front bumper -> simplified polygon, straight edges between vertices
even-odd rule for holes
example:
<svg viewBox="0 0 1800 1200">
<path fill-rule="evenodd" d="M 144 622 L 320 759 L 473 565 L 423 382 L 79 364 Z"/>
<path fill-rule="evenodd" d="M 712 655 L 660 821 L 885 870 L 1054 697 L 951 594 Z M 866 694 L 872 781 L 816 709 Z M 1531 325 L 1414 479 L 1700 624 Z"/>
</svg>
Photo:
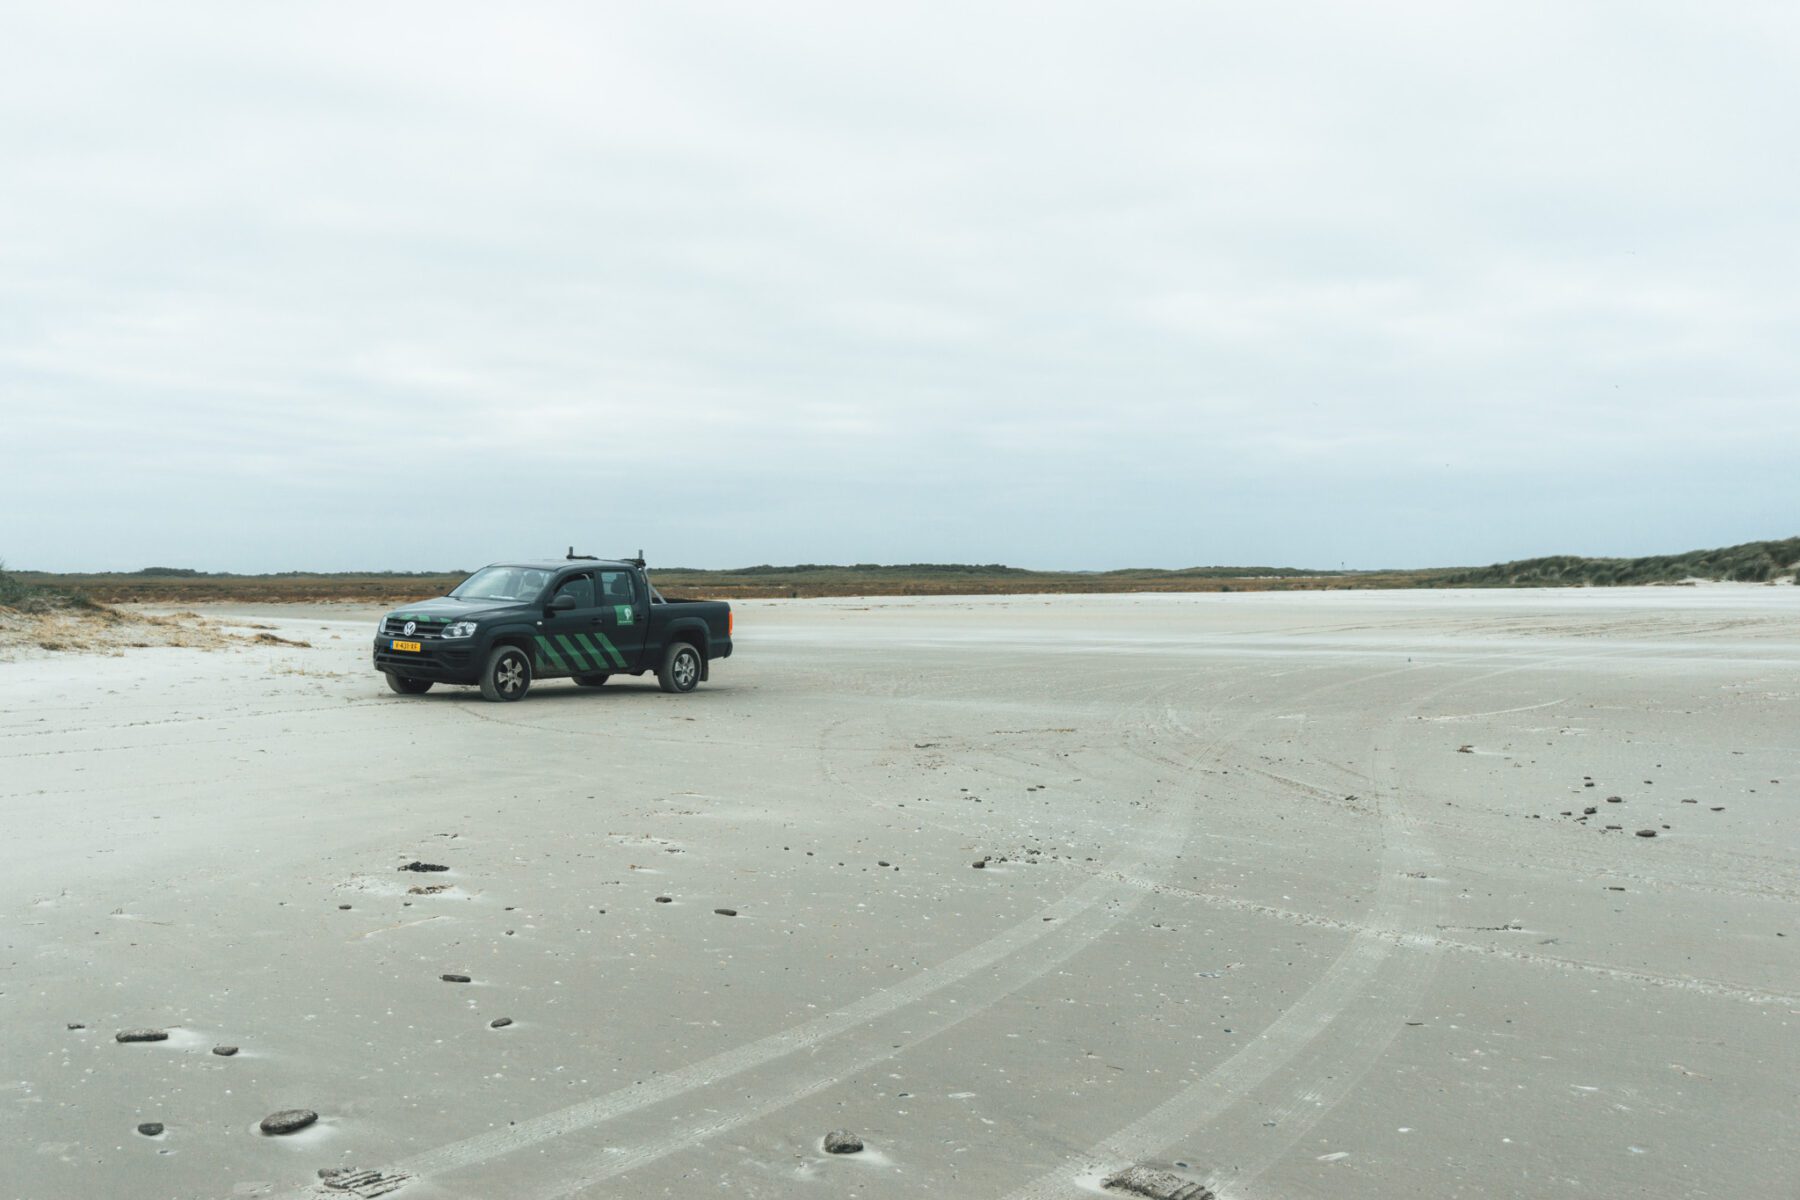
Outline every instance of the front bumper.
<svg viewBox="0 0 1800 1200">
<path fill-rule="evenodd" d="M 407 678 L 438 682 L 472 684 L 476 682 L 478 672 L 474 659 L 473 639 L 458 639 L 453 641 L 423 640 L 421 652 L 397 651 L 392 650 L 393 637 L 381 636 L 374 638 L 371 661 L 378 672 L 397 674 Z"/>
</svg>

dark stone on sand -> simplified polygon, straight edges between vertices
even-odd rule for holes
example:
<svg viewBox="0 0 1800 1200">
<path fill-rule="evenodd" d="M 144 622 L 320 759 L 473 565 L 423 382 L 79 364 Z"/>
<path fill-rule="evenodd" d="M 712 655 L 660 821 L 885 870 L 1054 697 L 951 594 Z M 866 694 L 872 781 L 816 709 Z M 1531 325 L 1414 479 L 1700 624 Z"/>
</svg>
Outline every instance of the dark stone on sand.
<svg viewBox="0 0 1800 1200">
<path fill-rule="evenodd" d="M 972 867 L 975 869 L 985 869 L 989 861 L 990 860 L 985 858 L 972 862 Z"/>
<path fill-rule="evenodd" d="M 259 1127 L 262 1133 L 269 1135 L 283 1135 L 295 1132 L 314 1124 L 318 1119 L 318 1114 L 311 1110 L 294 1109 L 276 1112 L 264 1118 Z"/>
<path fill-rule="evenodd" d="M 1636 836 L 1643 838 L 1653 838 L 1657 836 L 1657 831 L 1653 829 L 1641 829 L 1636 832 Z"/>
<path fill-rule="evenodd" d="M 1594 815 L 1598 812 L 1597 807 L 1590 806 L 1583 809 L 1584 815 Z"/>
<path fill-rule="evenodd" d="M 341 904 L 337 907 L 342 911 L 346 911 L 351 910 L 352 906 L 349 904 Z"/>
<path fill-rule="evenodd" d="M 824 1138 L 823 1145 L 826 1152 L 834 1154 L 853 1154 L 864 1150 L 864 1144 L 859 1137 L 848 1131 L 839 1130 L 827 1133 Z"/>
<path fill-rule="evenodd" d="M 234 1045 L 219 1045 L 212 1048 L 212 1054 L 223 1057 L 230 1057 L 234 1056 L 239 1052 L 239 1048 Z"/>
<path fill-rule="evenodd" d="M 738 915 L 738 910 L 730 908 L 717 908 L 713 911 L 718 915 L 730 917 L 734 917 Z"/>
<path fill-rule="evenodd" d="M 1101 1185 L 1107 1190 L 1157 1200 L 1214 1200 L 1214 1193 L 1203 1185 L 1183 1178 L 1173 1173 L 1142 1166 L 1134 1166 L 1108 1177 Z"/>
<path fill-rule="evenodd" d="M 447 973 L 440 976 L 442 981 L 453 983 L 467 983 L 472 982 L 471 977 L 465 974 L 451 973 Z"/>
<path fill-rule="evenodd" d="M 67 1029 L 72 1031 L 85 1029 L 86 1027 L 83 1023 L 75 1022 L 67 1023 Z"/>
<path fill-rule="evenodd" d="M 513 1023 L 513 1019 L 509 1017 L 502 1017 L 494 1019 L 490 1023 L 490 1028 L 497 1029 L 508 1027 Z"/>
<path fill-rule="evenodd" d="M 164 1132 L 165 1126 L 158 1122 L 147 1122 L 140 1124 L 136 1127 L 139 1134 L 148 1137 L 158 1137 Z"/>
<path fill-rule="evenodd" d="M 664 895 L 666 896 L 659 896 L 654 899 L 656 903 L 672 903 L 672 897 Z"/>
<path fill-rule="evenodd" d="M 116 1041 L 122 1043 L 140 1043 L 159 1042 L 167 1040 L 169 1035 L 166 1031 L 151 1029 L 136 1029 L 117 1032 L 115 1036 Z"/>
<path fill-rule="evenodd" d="M 401 871 L 424 872 L 443 872 L 448 870 L 447 866 L 415 860 L 400 867 Z"/>
<path fill-rule="evenodd" d="M 321 1168 L 322 1184 L 328 1191 L 346 1193 L 361 1197 L 385 1197 L 396 1191 L 414 1176 L 404 1171 L 386 1170 L 379 1171 L 353 1167 L 349 1168 Z M 326 1176 L 325 1171 L 333 1172 Z"/>
<path fill-rule="evenodd" d="M 1619 796 L 1615 795 L 1606 797 L 1606 803 L 1623 803 L 1623 798 Z"/>
</svg>

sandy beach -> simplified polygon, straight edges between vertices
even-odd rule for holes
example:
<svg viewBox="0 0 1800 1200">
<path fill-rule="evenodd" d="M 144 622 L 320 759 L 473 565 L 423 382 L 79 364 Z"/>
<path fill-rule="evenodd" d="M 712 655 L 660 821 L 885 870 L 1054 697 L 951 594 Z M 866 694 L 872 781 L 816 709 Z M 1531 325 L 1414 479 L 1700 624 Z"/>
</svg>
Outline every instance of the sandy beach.
<svg viewBox="0 0 1800 1200">
<path fill-rule="evenodd" d="M 1705 586 L 1616 590 L 1013 597 L 739 602 L 736 653 L 692 696 L 663 695 L 652 679 L 540 686 L 522 704 L 486 704 L 472 688 L 395 697 L 367 664 L 376 611 L 268 606 L 214 613 L 306 644 L 134 649 L 115 657 L 58 653 L 0 664 L 0 794 L 4 815 L 0 1198 L 393 1196 L 419 1200 L 593 1197 L 1081 1197 L 1121 1168 L 1144 1163 L 1242 1200 L 1537 1196 L 1779 1198 L 1800 1193 L 1800 587 Z M 321 1118 L 300 1133 L 267 1137 L 257 1122 L 296 1107 Z M 822 1137 L 853 1131 L 862 1153 L 826 1154 Z M 159 1042 L 116 1042 L 132 1028 L 167 1031 Z"/>
</svg>

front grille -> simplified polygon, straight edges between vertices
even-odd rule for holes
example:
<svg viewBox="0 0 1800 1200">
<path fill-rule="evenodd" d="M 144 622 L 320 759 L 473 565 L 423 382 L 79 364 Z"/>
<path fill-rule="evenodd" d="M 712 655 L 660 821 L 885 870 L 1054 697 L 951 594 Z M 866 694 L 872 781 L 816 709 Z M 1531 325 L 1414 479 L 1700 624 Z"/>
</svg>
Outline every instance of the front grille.
<svg viewBox="0 0 1800 1200">
<path fill-rule="evenodd" d="M 415 630 L 411 635 L 403 632 L 408 619 L 403 617 L 389 617 L 384 619 L 381 629 L 382 636 L 416 640 L 431 640 L 439 638 L 447 622 L 434 622 L 430 623 L 414 618 Z"/>
</svg>

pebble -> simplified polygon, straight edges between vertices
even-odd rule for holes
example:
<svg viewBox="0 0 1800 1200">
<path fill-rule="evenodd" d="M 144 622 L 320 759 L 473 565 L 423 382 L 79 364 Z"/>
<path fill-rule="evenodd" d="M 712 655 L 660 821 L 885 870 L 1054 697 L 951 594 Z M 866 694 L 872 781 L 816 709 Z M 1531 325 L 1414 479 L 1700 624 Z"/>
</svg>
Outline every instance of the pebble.
<svg viewBox="0 0 1800 1200">
<path fill-rule="evenodd" d="M 442 981 L 453 983 L 467 983 L 472 982 L 471 977 L 465 974 L 447 973 L 440 976 Z"/>
<path fill-rule="evenodd" d="M 264 1118 L 259 1127 L 264 1134 L 273 1135 L 283 1135 L 298 1131 L 315 1123 L 319 1119 L 316 1111 L 296 1109 L 276 1112 Z"/>
<path fill-rule="evenodd" d="M 415 860 L 400 867 L 400 871 L 425 872 L 444 872 L 448 870 L 448 866 Z"/>
<path fill-rule="evenodd" d="M 1596 807 L 1591 806 L 1583 808 L 1584 815 L 1595 815 L 1598 811 Z"/>
<path fill-rule="evenodd" d="M 150 1029 L 136 1029 L 117 1032 L 115 1036 L 116 1041 L 122 1043 L 138 1043 L 159 1042 L 167 1040 L 169 1035 L 166 1031 Z"/>
<path fill-rule="evenodd" d="M 211 1052 L 215 1055 L 223 1057 L 230 1057 L 234 1056 L 239 1052 L 239 1048 L 234 1045 L 219 1045 L 214 1047 Z"/>
<path fill-rule="evenodd" d="M 1606 798 L 1606 803 L 1623 803 L 1623 799 L 1621 796 L 1613 795 Z"/>
<path fill-rule="evenodd" d="M 1653 829 L 1641 829 L 1636 832 L 1636 836 L 1644 838 L 1652 838 L 1657 836 L 1657 831 Z"/>
<path fill-rule="evenodd" d="M 734 917 L 738 915 L 738 910 L 730 908 L 717 908 L 713 911 L 718 915 L 730 917 Z"/>
<path fill-rule="evenodd" d="M 513 1023 L 513 1019 L 509 1017 L 502 1017 L 494 1019 L 490 1023 L 490 1028 L 497 1029 L 508 1027 Z"/>
<path fill-rule="evenodd" d="M 971 866 L 975 869 L 985 869 L 989 860 L 985 858 L 973 862 Z"/>
<path fill-rule="evenodd" d="M 67 1029 L 72 1031 L 85 1029 L 86 1027 L 83 1023 L 75 1022 L 67 1023 Z"/>
<path fill-rule="evenodd" d="M 824 1149 L 830 1154 L 853 1154 L 864 1150 L 864 1142 L 854 1134 L 847 1131 L 838 1130 L 826 1133 L 823 1143 Z"/>
<path fill-rule="evenodd" d="M 353 907 L 349 904 L 340 904 L 338 907 L 340 911 L 349 911 Z"/>
<path fill-rule="evenodd" d="M 672 897 L 664 895 L 666 896 L 659 896 L 654 899 L 656 903 L 672 903 Z"/>
<path fill-rule="evenodd" d="M 148 1137 L 158 1137 L 164 1132 L 165 1126 L 158 1122 L 147 1122 L 140 1124 L 136 1127 L 139 1134 Z"/>
</svg>

